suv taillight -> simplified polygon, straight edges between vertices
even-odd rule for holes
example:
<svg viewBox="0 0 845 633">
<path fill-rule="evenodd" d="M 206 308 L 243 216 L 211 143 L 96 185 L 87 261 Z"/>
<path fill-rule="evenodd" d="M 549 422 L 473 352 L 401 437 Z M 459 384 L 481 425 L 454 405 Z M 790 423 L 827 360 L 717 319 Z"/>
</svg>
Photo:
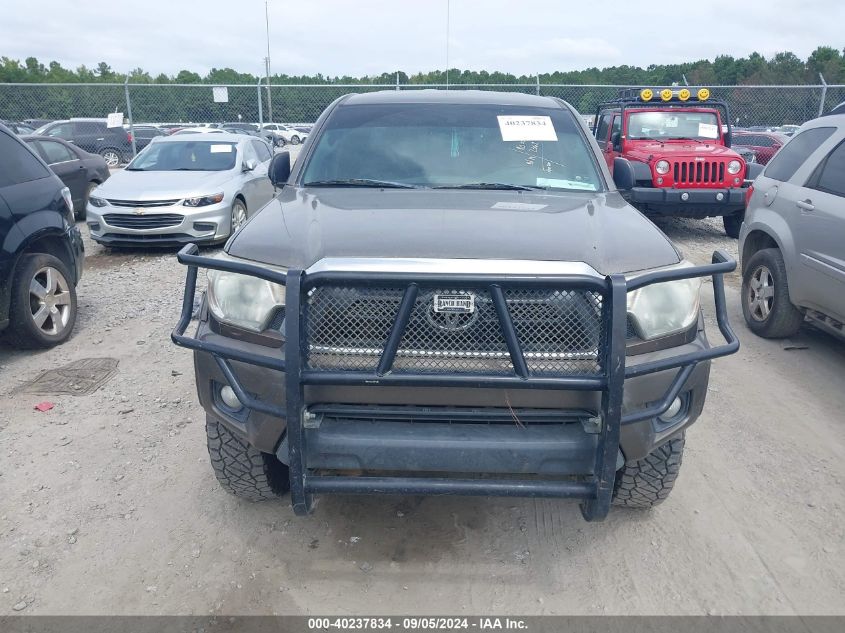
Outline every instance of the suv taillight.
<svg viewBox="0 0 845 633">
<path fill-rule="evenodd" d="M 752 196 L 754 192 L 754 188 L 752 183 L 746 190 L 745 195 L 745 204 L 746 208 L 747 208 L 750 202 Z"/>
<path fill-rule="evenodd" d="M 127 138 L 128 142 L 132 143 L 133 138 L 131 133 L 127 132 Z"/>
</svg>

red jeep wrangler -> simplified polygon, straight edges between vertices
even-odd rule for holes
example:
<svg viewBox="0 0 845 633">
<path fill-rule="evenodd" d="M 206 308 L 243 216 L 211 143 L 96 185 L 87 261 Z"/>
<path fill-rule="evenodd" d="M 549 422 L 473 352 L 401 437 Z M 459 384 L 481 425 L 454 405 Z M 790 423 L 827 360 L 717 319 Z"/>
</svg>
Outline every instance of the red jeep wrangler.
<svg viewBox="0 0 845 633">
<path fill-rule="evenodd" d="M 740 155 L 731 149 L 731 132 L 728 105 L 720 101 L 709 101 L 709 89 L 667 88 L 661 90 L 645 88 L 639 91 L 624 91 L 616 100 L 600 104 L 596 115 L 595 136 L 612 171 L 616 160 L 627 159 L 634 171 L 635 182 L 633 187 L 622 192 L 629 202 L 645 214 L 700 218 L 722 215 L 726 234 L 734 238 L 738 237 L 745 210 L 747 185 L 762 170 L 760 165 L 746 163 Z"/>
</svg>

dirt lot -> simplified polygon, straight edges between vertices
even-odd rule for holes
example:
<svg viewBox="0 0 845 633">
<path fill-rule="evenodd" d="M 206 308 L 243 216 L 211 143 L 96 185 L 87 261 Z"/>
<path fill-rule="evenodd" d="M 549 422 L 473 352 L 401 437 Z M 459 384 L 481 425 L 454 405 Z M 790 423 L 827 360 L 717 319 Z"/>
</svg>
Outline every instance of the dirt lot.
<svg viewBox="0 0 845 633">
<path fill-rule="evenodd" d="M 87 270 L 79 290 L 80 313 L 74 338 L 56 350 L 23 354 L 0 346 L 0 613 L 55 614 L 281 614 L 338 613 L 703 614 L 845 614 L 845 388 L 845 345 L 808 328 L 790 342 L 763 341 L 747 332 L 739 312 L 736 275 L 729 282 L 730 312 L 743 343 L 740 354 L 715 362 L 706 412 L 689 433 L 683 471 L 671 500 L 648 515 L 615 511 L 605 523 L 587 525 L 572 502 L 469 498 L 324 498 L 311 518 L 295 518 L 287 502 L 251 505 L 220 490 L 207 462 L 202 412 L 195 400 L 190 354 L 171 345 L 168 336 L 178 312 L 183 271 L 170 252 L 111 252 L 88 242 Z M 89 396 L 43 396 L 19 393 L 19 387 L 45 370 L 93 356 L 118 359 L 117 375 Z M 707 261 L 714 247 L 736 250 L 717 222 L 667 221 L 660 225 L 698 263 Z M 56 406 L 43 414 L 32 407 L 44 399 Z"/>
</svg>

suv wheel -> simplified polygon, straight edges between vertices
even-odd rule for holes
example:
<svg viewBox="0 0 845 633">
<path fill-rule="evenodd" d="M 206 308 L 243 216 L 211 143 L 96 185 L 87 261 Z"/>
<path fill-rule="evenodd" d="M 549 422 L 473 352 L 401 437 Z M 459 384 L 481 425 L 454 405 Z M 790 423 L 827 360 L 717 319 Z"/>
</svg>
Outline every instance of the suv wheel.
<svg viewBox="0 0 845 633">
<path fill-rule="evenodd" d="M 780 338 L 794 335 L 799 329 L 804 319 L 803 314 L 790 302 L 787 276 L 784 262 L 780 251 L 775 248 L 759 250 L 750 259 L 743 274 L 742 293 L 742 307 L 744 316 L 749 328 L 756 334 L 765 338 Z"/>
<path fill-rule="evenodd" d="M 77 304 L 76 289 L 70 281 L 72 277 L 63 262 L 54 256 L 46 254 L 29 254 L 22 257 L 13 281 L 10 308 L 9 340 L 14 346 L 27 349 L 51 347 L 65 341 L 70 335 L 76 319 Z"/>
<path fill-rule="evenodd" d="M 682 460 L 685 438 L 683 433 L 659 447 L 643 459 L 628 462 L 617 472 L 615 486 L 613 504 L 619 506 L 646 509 L 660 504 L 668 497 L 678 476 Z"/>
<path fill-rule="evenodd" d="M 244 442 L 230 431 L 225 425 L 207 416 L 206 421 L 207 443 L 212 467 L 219 483 L 229 492 L 239 497 L 254 501 L 275 499 L 289 490 L 289 469 L 273 455 L 262 452 Z"/>
<path fill-rule="evenodd" d="M 744 211 L 740 211 L 733 214 L 723 216 L 723 222 L 726 235 L 732 238 L 738 238 L 744 218 L 745 213 Z"/>
<path fill-rule="evenodd" d="M 114 168 L 119 166 L 122 158 L 120 153 L 118 150 L 111 148 L 104 148 L 99 153 L 104 159 L 106 163 L 109 168 Z"/>
</svg>

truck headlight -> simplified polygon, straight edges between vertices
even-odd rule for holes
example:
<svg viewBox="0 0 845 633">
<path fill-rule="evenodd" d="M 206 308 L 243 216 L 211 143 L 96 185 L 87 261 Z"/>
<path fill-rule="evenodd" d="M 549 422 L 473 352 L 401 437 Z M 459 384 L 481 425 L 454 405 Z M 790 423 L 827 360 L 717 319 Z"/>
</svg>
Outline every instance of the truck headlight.
<svg viewBox="0 0 845 633">
<path fill-rule="evenodd" d="M 694 324 L 698 317 L 700 305 L 700 296 L 701 278 L 693 278 L 652 284 L 629 292 L 627 296 L 627 310 L 633 321 L 638 334 L 643 340 L 649 340 L 686 330 Z M 684 263 L 682 267 L 688 267 L 692 264 Z"/>
<path fill-rule="evenodd" d="M 670 169 L 670 165 L 668 161 L 664 160 L 659 160 L 655 165 L 655 170 L 658 174 L 663 175 L 667 174 Z"/>
<path fill-rule="evenodd" d="M 741 161 L 733 160 L 728 163 L 727 169 L 730 174 L 734 175 L 740 172 L 742 166 Z"/>
<path fill-rule="evenodd" d="M 207 295 L 209 308 L 215 319 L 224 323 L 255 332 L 261 332 L 266 329 L 278 308 L 285 306 L 285 287 L 253 276 L 209 269 Z"/>
</svg>

